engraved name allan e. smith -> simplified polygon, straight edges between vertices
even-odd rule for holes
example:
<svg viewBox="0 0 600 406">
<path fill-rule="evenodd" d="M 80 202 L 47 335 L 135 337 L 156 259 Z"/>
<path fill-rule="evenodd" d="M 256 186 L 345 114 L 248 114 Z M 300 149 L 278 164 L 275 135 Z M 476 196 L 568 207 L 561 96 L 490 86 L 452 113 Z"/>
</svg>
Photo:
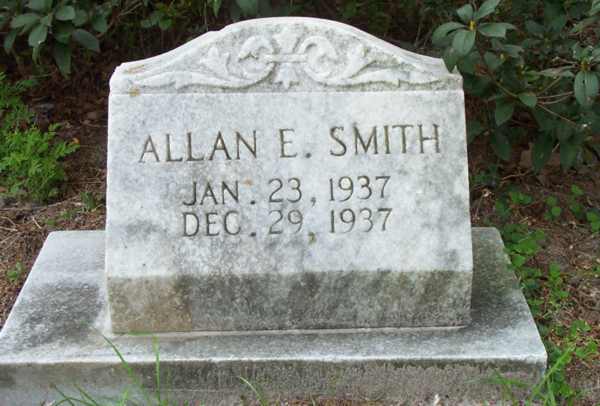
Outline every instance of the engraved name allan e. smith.
<svg viewBox="0 0 600 406">
<path fill-rule="evenodd" d="M 439 124 L 389 124 L 360 128 L 356 124 L 349 128 L 342 126 L 330 126 L 328 140 L 330 144 L 329 155 L 335 157 L 366 154 L 377 155 L 381 154 L 434 153 L 441 153 L 440 142 L 441 130 Z M 205 140 L 204 148 L 195 148 L 195 134 L 189 131 L 183 136 L 175 137 L 168 133 L 160 137 L 149 135 L 144 141 L 138 163 L 153 162 L 191 162 L 219 160 L 239 160 L 245 157 L 256 159 L 260 154 L 257 142 L 258 129 L 247 132 L 235 131 L 231 133 L 219 131 L 212 137 L 198 137 Z M 280 146 L 279 158 L 295 158 L 300 154 L 293 146 L 297 132 L 292 128 L 282 128 L 274 131 L 275 137 Z M 175 150 L 186 151 L 179 155 L 173 154 Z M 173 148 L 177 143 L 184 148 Z"/>
</svg>

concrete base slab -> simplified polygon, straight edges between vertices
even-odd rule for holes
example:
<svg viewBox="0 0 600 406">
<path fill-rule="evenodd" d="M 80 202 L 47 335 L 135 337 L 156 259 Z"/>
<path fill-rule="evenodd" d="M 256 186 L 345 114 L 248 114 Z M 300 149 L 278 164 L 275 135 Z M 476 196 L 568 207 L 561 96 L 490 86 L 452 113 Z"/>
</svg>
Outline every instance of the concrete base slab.
<svg viewBox="0 0 600 406">
<path fill-rule="evenodd" d="M 152 336 L 123 336 L 106 333 L 109 325 L 104 267 L 104 231 L 56 232 L 49 236 L 0 335 L 0 405 L 37 405 L 61 398 L 54 386 L 66 393 L 76 393 L 75 384 L 100 398 L 116 396 L 130 385 L 118 358 L 102 336 L 107 336 L 139 374 L 144 385 L 154 388 L 154 366 L 153 337 L 158 338 L 162 393 L 175 400 L 200 401 L 207 405 L 238 404 L 241 396 L 251 397 L 251 391 L 238 379 L 242 377 L 263 388 L 270 399 L 328 397 L 380 400 L 415 404 L 429 401 L 437 395 L 451 403 L 489 401 L 500 397 L 499 389 L 488 379 L 498 373 L 533 383 L 542 376 L 546 365 L 546 353 L 527 305 L 514 276 L 506 267 L 507 260 L 499 234 L 494 228 L 474 228 L 473 232 L 474 264 L 472 324 L 463 328 L 338 330 L 159 334 Z"/>
</svg>

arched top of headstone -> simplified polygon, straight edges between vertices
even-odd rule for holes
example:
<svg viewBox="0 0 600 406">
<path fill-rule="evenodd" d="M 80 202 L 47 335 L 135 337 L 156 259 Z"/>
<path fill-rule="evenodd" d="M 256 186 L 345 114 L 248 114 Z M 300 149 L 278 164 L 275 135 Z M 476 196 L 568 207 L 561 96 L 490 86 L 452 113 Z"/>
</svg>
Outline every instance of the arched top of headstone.
<svg viewBox="0 0 600 406">
<path fill-rule="evenodd" d="M 296 17 L 249 20 L 231 25 L 219 31 L 207 33 L 167 53 L 143 60 L 125 63 L 117 68 L 110 81 L 111 93 L 119 94 L 168 93 L 273 92 L 416 90 L 433 90 L 462 89 L 461 75 L 448 72 L 442 60 L 421 55 L 399 48 L 362 31 L 342 23 L 321 19 Z"/>
</svg>

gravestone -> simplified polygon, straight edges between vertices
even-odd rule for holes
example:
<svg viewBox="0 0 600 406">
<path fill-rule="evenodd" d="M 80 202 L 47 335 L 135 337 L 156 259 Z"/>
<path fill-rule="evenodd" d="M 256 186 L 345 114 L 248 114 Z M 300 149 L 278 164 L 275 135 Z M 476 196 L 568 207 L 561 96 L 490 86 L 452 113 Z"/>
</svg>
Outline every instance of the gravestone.
<svg viewBox="0 0 600 406">
<path fill-rule="evenodd" d="M 16 404 L 34 404 L 59 398 L 52 385 L 68 393 L 77 393 L 73 383 L 102 396 L 116 396 L 123 391 L 127 377 L 103 336 L 109 338 L 149 388 L 155 387 L 153 337 L 160 342 L 161 374 L 172 399 L 231 405 L 249 390 L 240 384 L 240 376 L 261 387 L 274 399 L 318 396 L 381 399 L 411 403 L 430 401 L 441 395 L 453 403 L 491 401 L 503 395 L 489 380 L 498 373 L 533 384 L 544 374 L 546 353 L 515 276 L 506 269 L 507 259 L 497 230 L 470 226 L 464 103 L 461 76 L 448 72 L 441 60 L 407 52 L 342 23 L 306 18 L 274 18 L 241 22 L 202 36 L 166 54 L 119 66 L 111 78 L 108 132 L 107 231 L 52 233 L 47 240 L 0 335 L 0 398 Z"/>
<path fill-rule="evenodd" d="M 460 75 L 448 73 L 441 60 L 417 56 L 341 24 L 299 19 L 282 24 L 272 20 L 234 26 L 221 34 L 201 37 L 179 49 L 149 60 L 121 65 L 110 80 L 106 265 L 113 331 L 120 332 L 202 331 L 335 328 L 461 326 L 469 323 L 472 270 L 472 253 L 463 93 Z"/>
</svg>

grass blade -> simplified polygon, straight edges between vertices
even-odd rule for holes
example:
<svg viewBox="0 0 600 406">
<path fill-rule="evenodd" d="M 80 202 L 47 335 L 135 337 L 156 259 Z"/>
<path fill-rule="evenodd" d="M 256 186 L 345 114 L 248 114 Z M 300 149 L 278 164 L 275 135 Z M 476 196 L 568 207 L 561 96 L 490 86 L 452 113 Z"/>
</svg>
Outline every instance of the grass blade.
<svg viewBox="0 0 600 406">
<path fill-rule="evenodd" d="M 260 386 L 255 387 L 253 384 L 244 378 L 243 377 L 239 377 L 240 380 L 247 386 L 248 386 L 255 395 L 261 406 L 268 406 L 269 404 L 267 399 L 266 398 L 262 389 Z"/>
<path fill-rule="evenodd" d="M 93 406 L 102 406 L 96 401 L 86 392 L 79 386 L 76 384 L 75 383 L 75 387 L 83 398 L 90 402 L 89 404 L 90 404 Z"/>
<path fill-rule="evenodd" d="M 153 338 L 153 350 L 155 354 L 155 362 L 156 388 L 155 393 L 157 398 L 158 404 L 158 405 L 162 405 L 161 398 L 161 393 L 160 370 L 160 359 L 159 355 L 158 342 L 156 338 Z"/>
<path fill-rule="evenodd" d="M 121 364 L 125 370 L 129 378 L 138 389 L 140 390 L 141 394 L 145 401 L 147 406 L 148 405 L 152 404 L 151 400 L 138 377 L 132 367 L 126 361 L 121 353 L 111 340 L 104 336 L 103 337 L 107 342 L 121 361 Z"/>
</svg>

